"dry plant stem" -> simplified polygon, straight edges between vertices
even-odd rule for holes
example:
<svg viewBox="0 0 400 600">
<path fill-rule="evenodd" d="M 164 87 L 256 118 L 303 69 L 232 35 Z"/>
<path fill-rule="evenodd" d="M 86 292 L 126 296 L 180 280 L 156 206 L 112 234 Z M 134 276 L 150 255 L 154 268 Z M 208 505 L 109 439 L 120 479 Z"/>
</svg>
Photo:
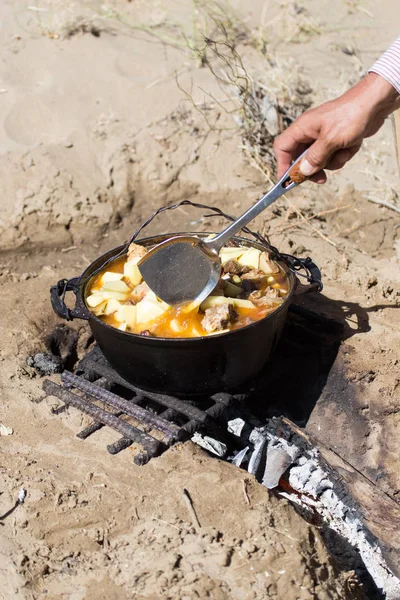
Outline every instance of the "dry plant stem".
<svg viewBox="0 0 400 600">
<path fill-rule="evenodd" d="M 381 185 L 380 188 L 382 192 L 382 189 L 386 191 L 390 190 L 389 191 L 396 197 L 398 196 L 398 190 L 393 186 L 384 178 L 369 169 L 364 169 L 366 170 L 359 170 L 358 172 L 366 176 L 371 177 L 378 181 Z M 375 190 L 370 190 L 373 191 Z"/>
<path fill-rule="evenodd" d="M 271 185 L 276 185 L 272 178 L 270 170 L 266 164 L 258 154 L 254 154 L 254 148 L 252 153 L 250 149 L 247 145 L 243 145 L 239 147 L 246 153 L 250 161 L 256 169 L 260 171 Z"/>
<path fill-rule="evenodd" d="M 244 499 L 247 504 L 250 505 L 250 501 L 249 497 L 247 493 L 246 484 L 246 480 L 242 480 L 243 492 Z"/>
<path fill-rule="evenodd" d="M 297 206 L 287 199 L 287 201 L 290 206 L 307 225 L 320 237 L 325 241 L 334 247 L 337 248 L 337 244 L 332 240 L 328 237 L 323 234 L 319 229 L 312 225 Z"/>
<path fill-rule="evenodd" d="M 174 528 L 179 531 L 179 527 L 173 524 L 163 520 L 156 517 L 153 517 L 153 520 L 157 521 L 161 523 L 169 526 Z"/>
<path fill-rule="evenodd" d="M 314 214 L 310 217 L 307 219 L 310 221 L 315 218 L 319 218 L 326 215 L 331 214 L 350 208 L 353 205 L 349 204 L 348 205 L 335 207 L 335 208 L 327 210 Z M 299 226 L 299 223 L 295 223 L 281 228 L 278 230 L 277 228 L 277 233 L 282 233 L 291 229 L 295 228 Z"/>
<path fill-rule="evenodd" d="M 398 213 L 400 213 L 400 207 L 398 207 L 386 201 L 375 198 L 371 196 L 366 196 L 366 199 L 371 202 L 385 207 Z"/>
<path fill-rule="evenodd" d="M 185 489 L 183 489 L 183 497 L 193 522 L 198 528 L 202 528 L 200 523 L 196 512 L 194 508 L 193 503 L 188 491 Z"/>
<path fill-rule="evenodd" d="M 199 105 L 199 104 L 194 101 L 191 90 L 189 91 L 185 90 L 180 84 L 177 75 L 175 75 L 175 79 L 178 89 L 184 93 L 187 99 L 196 111 L 199 112 L 205 121 L 210 131 L 225 131 L 234 130 L 236 127 L 228 128 L 227 127 L 221 128 L 216 125 L 219 119 L 219 115 L 216 115 L 214 124 L 211 122 L 206 114 L 206 111 L 203 103 L 203 110 Z"/>
</svg>

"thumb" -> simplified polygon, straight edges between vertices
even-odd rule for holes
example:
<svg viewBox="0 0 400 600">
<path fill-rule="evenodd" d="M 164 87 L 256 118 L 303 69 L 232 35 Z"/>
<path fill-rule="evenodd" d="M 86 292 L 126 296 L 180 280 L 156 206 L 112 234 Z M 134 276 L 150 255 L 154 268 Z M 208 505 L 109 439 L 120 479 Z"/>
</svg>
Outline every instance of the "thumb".
<svg viewBox="0 0 400 600">
<path fill-rule="evenodd" d="M 327 143 L 327 141 L 319 138 L 310 146 L 300 164 L 299 169 L 304 176 L 309 177 L 314 174 L 323 169 L 329 162 L 336 149 L 332 144 Z"/>
</svg>

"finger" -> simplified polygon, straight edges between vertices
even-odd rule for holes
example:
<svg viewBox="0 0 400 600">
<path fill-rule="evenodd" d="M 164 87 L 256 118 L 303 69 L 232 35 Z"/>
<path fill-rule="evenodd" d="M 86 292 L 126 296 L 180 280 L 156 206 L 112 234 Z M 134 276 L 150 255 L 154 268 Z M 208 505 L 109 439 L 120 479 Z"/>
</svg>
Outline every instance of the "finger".
<svg viewBox="0 0 400 600">
<path fill-rule="evenodd" d="M 329 170 L 337 170 L 341 168 L 360 150 L 362 143 L 355 145 L 345 149 L 338 150 L 333 156 L 328 164 L 325 168 Z"/>
<path fill-rule="evenodd" d="M 321 136 L 310 146 L 300 164 L 299 169 L 302 174 L 308 177 L 315 174 L 326 166 L 330 161 L 332 156 L 337 149 L 334 142 Z"/>
<path fill-rule="evenodd" d="M 313 142 L 317 139 L 319 131 L 311 115 L 312 111 L 310 111 L 299 118 L 274 140 L 274 149 L 277 160 L 277 174 L 278 178 L 282 177 L 289 168 L 294 160 Z"/>
<path fill-rule="evenodd" d="M 290 167 L 292 163 L 292 153 L 287 151 L 281 150 L 278 148 L 274 148 L 277 162 L 277 177 L 279 180 Z"/>
<path fill-rule="evenodd" d="M 279 180 L 292 165 L 293 162 L 307 149 L 307 145 L 300 143 L 296 147 L 292 152 L 280 150 L 279 148 L 275 148 L 275 153 L 277 160 L 277 176 Z"/>
<path fill-rule="evenodd" d="M 321 170 L 309 178 L 312 182 L 319 184 L 323 184 L 326 183 L 327 179 L 327 175 L 326 175 L 325 171 Z"/>
</svg>

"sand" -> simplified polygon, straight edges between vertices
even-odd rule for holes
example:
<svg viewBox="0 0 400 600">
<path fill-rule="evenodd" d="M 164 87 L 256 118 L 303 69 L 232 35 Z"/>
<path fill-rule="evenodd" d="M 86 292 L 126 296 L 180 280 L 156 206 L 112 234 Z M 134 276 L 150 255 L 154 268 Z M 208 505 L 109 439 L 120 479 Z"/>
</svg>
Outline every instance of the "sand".
<svg viewBox="0 0 400 600">
<path fill-rule="evenodd" d="M 61 278 L 79 275 L 87 264 L 104 251 L 120 244 L 157 207 L 184 199 L 208 203 L 238 215 L 270 185 L 245 151 L 236 113 L 230 114 L 233 103 L 198 56 L 185 45 L 184 38 L 201 42 L 202 17 L 193 12 L 191 3 L 114 0 L 105 11 L 99 2 L 80 2 L 64 7 L 62 2 L 41 0 L 33 6 L 24 1 L 4 2 L 0 8 L 0 92 L 2 135 L 0 139 L 0 280 L 2 288 L 0 318 L 0 421 L 13 429 L 13 435 L 0 438 L 0 515 L 12 506 L 22 485 L 28 490 L 26 502 L 0 524 L 0 598 L 141 599 L 228 599 L 363 598 L 363 593 L 352 573 L 334 564 L 315 527 L 302 520 L 286 500 L 277 500 L 251 478 L 247 483 L 251 505 L 246 504 L 242 491 L 243 471 L 211 458 L 190 443 L 170 451 L 144 468 L 134 467 L 129 449 L 112 458 L 104 449 L 116 436 L 103 430 L 83 443 L 74 436 L 87 420 L 72 409 L 57 417 L 50 413 L 51 401 L 34 404 L 42 395 L 40 377 L 26 367 L 26 356 L 43 348 L 43 339 L 58 322 L 49 305 L 48 288 Z M 397 431 L 399 424 L 399 213 L 373 203 L 368 198 L 400 206 L 397 194 L 398 174 L 392 125 L 389 121 L 342 172 L 332 175 L 324 188 L 307 185 L 280 201 L 255 224 L 283 251 L 312 255 L 323 271 L 324 294 L 305 300 L 308 306 L 344 322 L 346 335 L 337 359 L 345 367 L 351 389 L 346 403 L 324 398 L 315 406 L 306 427 L 396 500 L 400 496 Z M 237 46 L 251 76 L 269 85 L 300 76 L 310 89 L 309 101 L 314 104 L 345 91 L 398 34 L 397 3 L 393 0 L 284 3 L 256 1 L 246 10 L 239 1 L 231 2 L 231 15 L 243 36 Z M 187 208 L 159 217 L 150 231 L 211 230 L 224 222 L 204 219 L 201 211 Z M 182 499 L 183 487 L 190 489 L 203 527 L 195 529 Z M 79 354 L 83 355 L 88 336 L 85 324 L 72 324 L 79 333 Z"/>
</svg>

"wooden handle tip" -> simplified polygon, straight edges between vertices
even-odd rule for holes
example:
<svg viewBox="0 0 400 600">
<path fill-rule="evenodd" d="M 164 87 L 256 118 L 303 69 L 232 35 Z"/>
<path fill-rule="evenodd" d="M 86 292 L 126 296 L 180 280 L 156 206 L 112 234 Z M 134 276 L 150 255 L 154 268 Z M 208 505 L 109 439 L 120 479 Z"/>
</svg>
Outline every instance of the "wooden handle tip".
<svg viewBox="0 0 400 600">
<path fill-rule="evenodd" d="M 300 172 L 300 163 L 298 163 L 290 170 L 289 175 L 289 176 L 293 183 L 299 184 L 303 182 L 308 178 Z"/>
</svg>

